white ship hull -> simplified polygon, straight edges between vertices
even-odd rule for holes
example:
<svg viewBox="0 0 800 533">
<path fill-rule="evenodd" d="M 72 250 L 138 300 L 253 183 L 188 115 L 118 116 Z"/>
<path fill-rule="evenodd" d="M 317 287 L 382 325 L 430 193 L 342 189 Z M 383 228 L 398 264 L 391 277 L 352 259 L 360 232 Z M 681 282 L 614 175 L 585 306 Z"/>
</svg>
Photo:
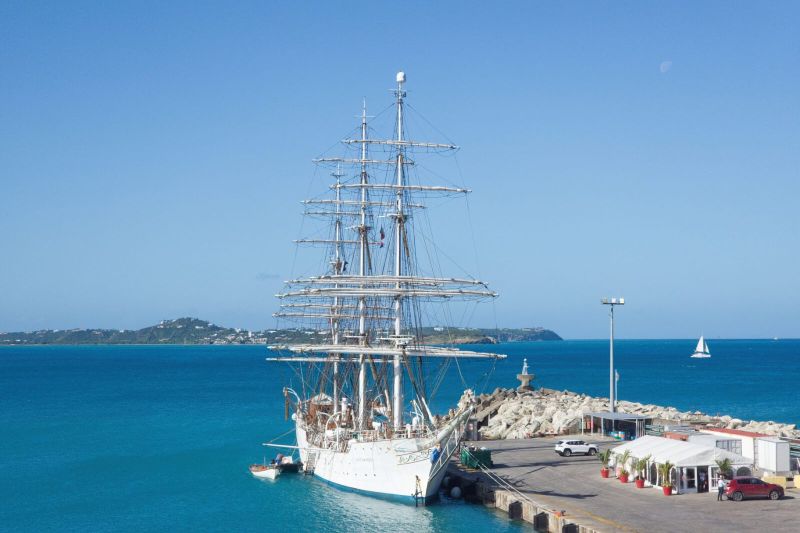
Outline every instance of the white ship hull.
<svg viewBox="0 0 800 533">
<path fill-rule="evenodd" d="M 305 429 L 299 423 L 296 431 L 299 450 L 303 463 L 313 468 L 313 474 L 337 487 L 365 493 L 375 496 L 404 500 L 410 503 L 423 500 L 427 502 L 436 498 L 450 458 L 457 448 L 465 420 L 469 414 L 468 410 L 458 416 L 440 431 L 434 439 L 397 438 L 363 442 L 352 440 L 344 451 L 309 446 Z M 430 457 L 438 442 L 441 446 L 441 456 L 434 463 Z"/>
<path fill-rule="evenodd" d="M 710 358 L 711 356 L 710 354 L 704 353 L 695 353 L 690 356 L 692 358 Z"/>
</svg>

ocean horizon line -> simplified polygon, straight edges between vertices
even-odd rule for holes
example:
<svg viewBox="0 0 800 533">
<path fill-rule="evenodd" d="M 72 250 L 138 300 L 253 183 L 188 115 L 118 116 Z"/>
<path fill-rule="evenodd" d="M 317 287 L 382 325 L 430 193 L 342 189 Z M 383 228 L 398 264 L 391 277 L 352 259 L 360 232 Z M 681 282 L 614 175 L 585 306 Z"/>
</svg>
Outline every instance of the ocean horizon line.
<svg viewBox="0 0 800 533">
<path fill-rule="evenodd" d="M 196 347 L 200 346 L 219 347 L 239 347 L 268 346 L 263 343 L 235 343 L 225 344 L 203 343 L 25 343 L 0 343 L 0 348 L 29 347 L 76 346 L 97 347 L 110 346 L 151 347 L 155 346 L 170 347 Z M 507 341 L 502 341 L 495 343 L 483 343 L 485 345 L 532 344 L 570 342 L 609 342 L 609 338 L 564 338 L 557 340 Z M 715 342 L 762 341 L 767 342 L 800 341 L 800 337 L 781 337 L 777 338 L 761 337 L 705 337 Z M 695 342 L 697 338 L 689 337 L 679 337 L 649 338 L 644 337 L 626 338 L 614 337 L 615 344 L 621 342 L 677 342 L 682 341 Z M 478 345 L 482 343 L 453 343 L 455 345 Z"/>
</svg>

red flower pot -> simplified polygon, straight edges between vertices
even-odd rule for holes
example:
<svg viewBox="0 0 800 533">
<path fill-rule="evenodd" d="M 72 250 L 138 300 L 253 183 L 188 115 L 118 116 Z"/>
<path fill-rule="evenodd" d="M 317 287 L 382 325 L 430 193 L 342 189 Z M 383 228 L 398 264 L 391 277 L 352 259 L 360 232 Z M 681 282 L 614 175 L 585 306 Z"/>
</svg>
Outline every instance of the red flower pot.
<svg viewBox="0 0 800 533">
<path fill-rule="evenodd" d="M 666 496 L 670 496 L 672 493 L 672 488 L 670 487 L 665 487 L 667 486 L 663 487 L 662 486 L 663 494 Z"/>
<path fill-rule="evenodd" d="M 600 471 L 602 479 L 603 478 L 608 478 L 609 476 L 609 470 L 605 468 L 604 468 Z"/>
<path fill-rule="evenodd" d="M 622 474 L 618 477 L 621 483 L 627 483 L 628 481 L 628 474 Z"/>
<path fill-rule="evenodd" d="M 636 487 L 639 488 L 644 488 L 644 479 L 636 479 L 635 482 Z"/>
</svg>

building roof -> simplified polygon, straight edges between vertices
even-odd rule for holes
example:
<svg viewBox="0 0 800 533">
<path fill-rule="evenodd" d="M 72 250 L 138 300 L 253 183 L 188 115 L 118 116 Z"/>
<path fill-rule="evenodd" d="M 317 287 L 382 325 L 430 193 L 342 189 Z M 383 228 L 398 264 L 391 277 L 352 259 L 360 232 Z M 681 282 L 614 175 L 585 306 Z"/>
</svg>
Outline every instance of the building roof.
<svg viewBox="0 0 800 533">
<path fill-rule="evenodd" d="M 701 431 L 708 431 L 717 433 L 721 433 L 739 436 L 752 437 L 750 438 L 766 437 L 771 436 L 766 434 L 742 430 L 737 429 L 719 428 L 708 427 L 706 428 L 702 428 Z"/>
<path fill-rule="evenodd" d="M 584 416 L 589 416 L 611 420 L 624 420 L 622 421 L 641 420 L 651 419 L 654 417 L 650 417 L 643 415 L 632 414 L 619 412 L 596 412 L 592 413 L 588 413 Z"/>
<path fill-rule="evenodd" d="M 758 439 L 761 441 L 777 443 L 784 443 L 784 442 L 788 444 L 788 441 L 785 441 L 785 440 L 778 437 L 772 436 L 768 436 L 770 437 L 763 437 Z"/>
<path fill-rule="evenodd" d="M 650 455 L 652 461 L 663 464 L 667 461 L 678 467 L 695 466 L 716 466 L 716 460 L 729 459 L 733 465 L 752 465 L 752 460 L 731 452 L 718 448 L 690 442 L 653 436 L 644 436 L 632 441 L 627 442 L 613 449 L 614 454 L 618 454 L 628 450 L 633 457 L 640 458 Z"/>
</svg>

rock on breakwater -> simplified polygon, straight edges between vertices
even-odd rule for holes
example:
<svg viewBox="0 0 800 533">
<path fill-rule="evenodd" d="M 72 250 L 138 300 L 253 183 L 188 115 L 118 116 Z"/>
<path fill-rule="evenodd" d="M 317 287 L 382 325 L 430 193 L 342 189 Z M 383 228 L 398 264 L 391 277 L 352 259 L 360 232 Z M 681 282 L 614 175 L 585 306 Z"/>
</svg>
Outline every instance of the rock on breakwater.
<svg viewBox="0 0 800 533">
<path fill-rule="evenodd" d="M 609 411 L 609 400 L 568 391 L 541 389 L 534 391 L 521 391 L 499 388 L 490 394 L 483 394 L 475 398 L 478 424 L 486 424 L 479 430 L 483 439 L 515 439 L 580 432 L 582 416 L 586 413 Z M 778 436 L 800 439 L 800 432 L 794 424 L 784 424 L 771 421 L 745 421 L 727 416 L 713 416 L 697 411 L 680 411 L 675 408 L 635 402 L 617 401 L 617 410 L 624 413 L 645 415 L 658 421 L 702 425 L 711 428 L 738 429 Z"/>
</svg>

